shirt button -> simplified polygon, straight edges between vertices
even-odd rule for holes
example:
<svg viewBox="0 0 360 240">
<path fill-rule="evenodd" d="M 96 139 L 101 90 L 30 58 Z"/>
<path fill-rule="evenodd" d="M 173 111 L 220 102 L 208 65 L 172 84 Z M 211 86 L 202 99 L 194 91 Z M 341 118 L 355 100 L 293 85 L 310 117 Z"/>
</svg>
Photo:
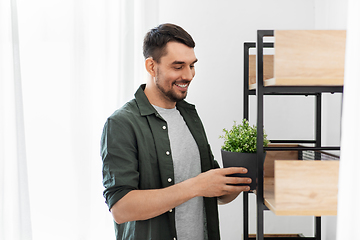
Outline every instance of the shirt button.
<svg viewBox="0 0 360 240">
<path fill-rule="evenodd" d="M 165 130 L 166 128 L 166 126 L 161 127 Z"/>
<path fill-rule="evenodd" d="M 171 209 L 169 211 L 171 214 L 173 210 Z"/>
<path fill-rule="evenodd" d="M 175 236 L 173 239 L 174 240 L 176 240 Z"/>
<path fill-rule="evenodd" d="M 166 151 L 166 155 L 170 155 L 170 152 L 168 151 Z"/>
<path fill-rule="evenodd" d="M 168 181 L 169 183 L 173 181 L 172 180 L 171 178 L 168 178 Z"/>
</svg>

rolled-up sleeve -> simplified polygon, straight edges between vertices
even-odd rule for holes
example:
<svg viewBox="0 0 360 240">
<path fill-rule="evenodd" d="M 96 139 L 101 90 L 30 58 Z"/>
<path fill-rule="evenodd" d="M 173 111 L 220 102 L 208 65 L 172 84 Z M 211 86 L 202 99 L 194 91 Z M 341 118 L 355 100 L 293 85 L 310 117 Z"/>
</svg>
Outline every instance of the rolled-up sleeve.
<svg viewBox="0 0 360 240">
<path fill-rule="evenodd" d="M 111 209 L 114 204 L 131 191 L 139 188 L 139 180 L 138 161 L 136 141 L 132 128 L 131 123 L 117 119 L 116 120 L 109 118 L 104 126 L 101 141 L 101 155 L 103 162 L 102 172 L 103 176 L 103 184 L 105 188 L 103 194 L 109 209 Z"/>
</svg>

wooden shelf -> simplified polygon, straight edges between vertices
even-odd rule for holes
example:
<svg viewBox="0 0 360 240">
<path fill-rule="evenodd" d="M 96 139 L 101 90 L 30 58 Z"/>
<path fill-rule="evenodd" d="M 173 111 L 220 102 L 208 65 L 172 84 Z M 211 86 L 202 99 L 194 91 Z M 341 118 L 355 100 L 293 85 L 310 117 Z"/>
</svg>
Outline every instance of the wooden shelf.
<svg viewBox="0 0 360 240">
<path fill-rule="evenodd" d="M 321 126 L 321 93 L 326 92 L 342 92 L 344 73 L 346 30 L 257 30 L 257 43 L 244 43 L 244 119 L 249 117 L 249 96 L 254 95 L 254 91 L 248 91 L 256 88 L 258 84 L 262 91 L 256 91 L 257 103 L 257 126 L 263 125 L 264 115 L 264 95 L 315 95 L 315 126 Z M 306 216 L 313 216 L 336 215 L 337 211 L 338 178 L 339 160 L 324 160 L 333 158 L 320 151 L 328 148 L 321 147 L 321 127 L 316 129 L 315 139 L 310 141 L 306 140 L 278 140 L 277 143 L 299 143 L 312 144 L 318 147 L 307 150 L 307 147 L 292 147 L 266 148 L 266 154 L 264 169 L 264 173 L 259 169 L 259 176 L 264 175 L 264 182 L 258 182 L 258 189 L 264 190 L 264 195 L 258 194 L 256 198 L 257 202 L 257 234 L 259 239 L 264 239 L 264 215 L 262 202 L 277 215 Z M 244 235 L 248 230 L 248 194 L 244 194 Z M 317 217 L 315 221 L 315 236 L 319 236 L 321 232 L 321 218 Z M 260 61 L 257 65 L 257 57 L 249 54 L 249 49 L 258 46 L 257 53 Z M 264 43 L 264 37 L 274 37 L 274 43 Z M 274 55 L 266 55 L 264 49 L 272 48 Z M 262 74 L 262 83 L 256 83 L 258 74 Z M 261 164 L 262 152 L 262 147 L 259 153 L 259 164 Z M 321 160 L 296 160 L 298 159 L 323 159 Z M 258 137 L 262 138 L 263 134 L 258 131 Z M 283 157 L 281 151 L 290 156 Z"/>
<path fill-rule="evenodd" d="M 264 179 L 264 200 L 267 207 L 277 215 L 308 216 L 337 215 L 337 202 L 339 161 L 314 161 L 288 160 L 275 160 L 274 178 L 270 177 Z"/>
<path fill-rule="evenodd" d="M 274 33 L 274 45 L 275 53 L 273 57 L 266 55 L 263 56 L 264 68 L 263 66 L 264 76 L 264 86 L 343 86 L 346 34 L 346 30 L 276 30 Z M 253 70 L 256 65 L 256 60 L 254 55 L 249 55 L 249 89 L 256 89 L 256 71 Z"/>
</svg>

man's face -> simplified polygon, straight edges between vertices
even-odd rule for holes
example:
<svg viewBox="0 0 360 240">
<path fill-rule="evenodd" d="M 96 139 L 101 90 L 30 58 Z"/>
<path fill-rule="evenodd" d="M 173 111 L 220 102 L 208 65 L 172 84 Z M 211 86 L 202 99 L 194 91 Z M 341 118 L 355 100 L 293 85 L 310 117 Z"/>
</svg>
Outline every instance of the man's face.
<svg viewBox="0 0 360 240">
<path fill-rule="evenodd" d="M 169 42 L 166 46 L 166 55 L 160 58 L 160 63 L 156 63 L 156 68 L 155 83 L 157 87 L 162 98 L 166 101 L 173 102 L 177 102 L 185 99 L 189 85 L 193 78 L 195 74 L 195 70 L 194 65 L 197 61 L 194 51 L 194 49 L 187 46 L 181 43 L 175 42 Z"/>
</svg>

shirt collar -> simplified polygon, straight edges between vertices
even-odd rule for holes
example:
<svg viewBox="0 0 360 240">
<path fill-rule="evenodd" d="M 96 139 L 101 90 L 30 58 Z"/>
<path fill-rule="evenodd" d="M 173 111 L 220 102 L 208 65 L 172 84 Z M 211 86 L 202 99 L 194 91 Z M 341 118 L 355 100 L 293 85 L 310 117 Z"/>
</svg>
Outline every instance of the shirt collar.
<svg viewBox="0 0 360 240">
<path fill-rule="evenodd" d="M 144 91 L 146 84 L 142 84 L 138 89 L 135 94 L 135 98 L 138 105 L 141 116 L 151 115 L 152 114 L 156 113 L 156 110 L 153 108 L 144 92 Z"/>
</svg>

